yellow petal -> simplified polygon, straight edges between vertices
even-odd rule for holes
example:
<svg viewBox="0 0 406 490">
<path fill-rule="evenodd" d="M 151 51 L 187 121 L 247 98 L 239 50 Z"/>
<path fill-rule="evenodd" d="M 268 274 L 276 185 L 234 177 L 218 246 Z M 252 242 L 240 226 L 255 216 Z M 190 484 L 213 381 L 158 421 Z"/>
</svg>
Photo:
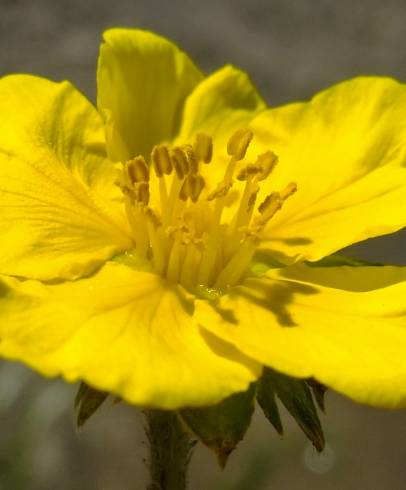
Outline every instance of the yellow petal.
<svg viewBox="0 0 406 490">
<path fill-rule="evenodd" d="M 205 179 L 207 189 L 214 189 L 222 179 L 230 158 L 227 152 L 227 142 L 236 130 L 247 127 L 254 117 L 266 108 L 266 104 L 261 98 L 246 73 L 232 66 L 228 65 L 215 72 L 202 81 L 189 96 L 186 100 L 183 114 L 181 130 L 175 144 L 193 143 L 197 133 L 204 133 L 213 138 L 213 161 L 211 165 L 201 167 L 201 172 Z"/>
<path fill-rule="evenodd" d="M 337 85 L 317 95 L 308 103 L 293 104 L 260 114 L 253 122 L 251 126 L 256 136 L 251 146 L 255 149 L 270 148 L 279 155 L 280 161 L 269 181 L 269 188 L 276 190 L 282 189 L 288 182 L 295 181 L 299 191 L 285 203 L 282 211 L 271 221 L 267 231 L 265 247 L 274 251 L 279 259 L 288 262 L 301 259 L 315 261 L 350 244 L 372 237 L 393 232 L 406 226 L 406 123 L 406 86 L 390 79 L 370 77 L 354 79 Z"/>
<path fill-rule="evenodd" d="M 66 82 L 58 84 L 39 78 L 22 75 L 4 77 L 0 82 L 0 273 L 43 279 L 74 278 L 91 272 L 114 253 L 131 245 L 121 211 L 114 199 L 114 168 L 104 155 L 102 124 L 96 111 L 85 98 Z"/>
<path fill-rule="evenodd" d="M 83 380 L 98 389 L 112 392 L 135 404 L 166 408 L 213 404 L 234 392 L 245 390 L 250 382 L 260 375 L 260 366 L 214 335 L 199 328 L 193 318 L 193 299 L 177 286 L 172 287 L 155 275 L 137 271 L 120 264 L 109 262 L 97 273 L 91 277 L 74 282 L 46 286 L 36 281 L 4 280 L 0 302 L 0 356 L 23 361 L 46 376 L 62 375 L 69 381 Z"/>
<path fill-rule="evenodd" d="M 216 305 L 202 300 L 197 302 L 195 315 L 202 326 L 227 341 L 231 342 L 242 352 L 264 364 L 292 376 L 303 377 L 313 376 L 319 381 L 359 402 L 388 407 L 406 406 L 406 310 L 405 306 L 406 286 L 406 268 L 386 267 L 346 267 L 312 268 L 303 266 L 271 271 L 259 278 L 251 278 L 221 297 Z M 367 284 L 374 277 L 372 286 Z"/>
<path fill-rule="evenodd" d="M 202 81 L 186 99 L 179 141 L 184 142 L 198 132 L 203 132 L 219 138 L 223 137 L 225 142 L 238 129 L 247 126 L 254 116 L 267 107 L 256 90 L 246 73 L 232 66 L 225 66 Z"/>
<path fill-rule="evenodd" d="M 125 160 L 141 154 L 147 157 L 154 145 L 173 138 L 179 128 L 183 103 L 187 96 L 199 82 L 203 76 L 188 57 L 171 42 L 150 32 L 130 29 L 111 29 L 104 33 L 104 42 L 101 46 L 98 68 L 98 108 L 106 118 L 108 147 L 112 160 Z"/>
</svg>

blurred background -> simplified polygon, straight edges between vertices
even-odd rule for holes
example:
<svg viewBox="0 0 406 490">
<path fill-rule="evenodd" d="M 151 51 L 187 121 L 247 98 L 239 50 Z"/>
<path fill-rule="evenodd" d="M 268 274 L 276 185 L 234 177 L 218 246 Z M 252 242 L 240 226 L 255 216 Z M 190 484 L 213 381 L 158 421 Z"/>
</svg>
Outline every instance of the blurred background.
<svg viewBox="0 0 406 490">
<path fill-rule="evenodd" d="M 389 75 L 406 82 L 406 1 L 399 0 L 207 0 L 203 2 L 180 0 L 82 0 L 0 0 L 0 75 L 15 72 L 35 73 L 56 80 L 69 79 L 94 101 L 95 95 L 95 72 L 98 47 L 103 29 L 113 26 L 136 26 L 156 31 L 176 41 L 208 72 L 230 62 L 247 70 L 269 104 L 274 105 L 308 98 L 316 92 L 338 81 L 361 74 Z M 106 404 L 78 434 L 75 429 L 72 403 L 76 388 L 56 380 L 44 380 L 21 365 L 1 362 L 0 370 L 0 490 L 129 490 L 145 488 L 146 472 L 143 462 L 145 451 L 142 415 L 131 406 Z M 301 490 L 310 488 L 314 490 L 400 490 L 406 488 L 406 411 L 390 412 L 359 406 L 329 391 L 327 395 L 327 415 L 322 417 L 328 442 L 325 454 L 318 456 L 285 412 L 285 439 L 280 440 L 258 411 L 246 438 L 232 456 L 225 471 L 218 470 L 214 457 L 203 447 L 196 450 L 190 472 L 190 490 Z M 406 264 L 406 233 L 401 233 L 353 246 L 346 254 L 370 260 Z"/>
</svg>

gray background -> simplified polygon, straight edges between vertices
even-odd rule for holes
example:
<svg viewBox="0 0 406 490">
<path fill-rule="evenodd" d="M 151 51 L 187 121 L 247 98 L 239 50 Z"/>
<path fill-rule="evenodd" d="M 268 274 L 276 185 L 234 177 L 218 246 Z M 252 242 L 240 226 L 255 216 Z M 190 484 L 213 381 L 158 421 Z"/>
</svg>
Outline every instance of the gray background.
<svg viewBox="0 0 406 490">
<path fill-rule="evenodd" d="M 95 96 L 95 69 L 99 40 L 104 28 L 115 26 L 135 26 L 154 30 L 175 40 L 208 72 L 230 61 L 247 70 L 269 103 L 273 105 L 306 98 L 333 83 L 359 74 L 383 74 L 406 80 L 405 48 L 406 0 L 231 0 L 181 1 L 147 0 L 134 1 L 0 0 L 0 73 L 23 72 L 38 74 L 55 80 L 70 79 L 93 100 Z M 2 362 L 0 369 L 0 490 L 126 490 L 143 488 L 145 480 L 142 416 L 134 408 L 122 405 L 104 407 L 79 435 L 75 432 L 71 406 L 75 388 L 58 381 L 42 380 L 21 365 Z M 225 472 L 218 470 L 211 454 L 203 447 L 196 451 L 191 470 L 191 489 L 256 490 L 274 489 L 353 490 L 405 489 L 406 485 L 406 415 L 404 411 L 390 412 L 359 406 L 330 392 L 327 397 L 327 416 L 322 417 L 330 447 L 323 458 L 318 458 L 285 413 L 286 436 L 281 442 L 260 415 L 256 416 L 246 439 L 232 457 Z M 406 264 L 406 233 L 400 233 L 353 247 L 349 252 L 354 256 L 381 261 Z"/>
</svg>

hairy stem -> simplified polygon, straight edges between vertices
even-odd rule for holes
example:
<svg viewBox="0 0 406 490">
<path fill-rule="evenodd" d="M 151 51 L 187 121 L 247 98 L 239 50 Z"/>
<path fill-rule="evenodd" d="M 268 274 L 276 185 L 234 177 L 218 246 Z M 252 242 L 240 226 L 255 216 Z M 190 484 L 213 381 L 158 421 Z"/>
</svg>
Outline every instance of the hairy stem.
<svg viewBox="0 0 406 490">
<path fill-rule="evenodd" d="M 185 490 L 187 487 L 187 480 L 186 475 L 191 456 L 191 451 L 194 444 L 183 429 L 177 416 L 174 412 L 159 410 L 147 410 L 145 413 L 147 421 L 146 432 L 149 444 L 149 456 L 148 465 L 150 476 L 150 482 L 146 490 Z"/>
</svg>

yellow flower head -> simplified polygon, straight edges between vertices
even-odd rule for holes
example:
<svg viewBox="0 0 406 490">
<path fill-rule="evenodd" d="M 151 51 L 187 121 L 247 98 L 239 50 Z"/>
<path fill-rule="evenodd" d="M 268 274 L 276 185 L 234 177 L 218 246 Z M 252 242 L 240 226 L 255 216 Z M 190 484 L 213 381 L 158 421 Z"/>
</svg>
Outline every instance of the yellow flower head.
<svg viewBox="0 0 406 490">
<path fill-rule="evenodd" d="M 267 366 L 294 377 L 311 377 L 359 401 L 384 406 L 406 406 L 406 311 L 404 306 L 406 270 L 401 267 L 360 265 L 338 258 L 322 260 L 345 246 L 378 235 L 394 232 L 406 226 L 406 86 L 388 78 L 366 77 L 343 82 L 315 96 L 310 102 L 292 104 L 276 109 L 268 108 L 244 73 L 228 65 L 206 78 L 177 46 L 156 35 L 138 30 L 116 29 L 106 31 L 98 62 L 98 111 L 67 82 L 57 83 L 26 75 L 5 76 L 0 83 L 0 355 L 23 361 L 47 376 L 63 375 L 68 381 L 83 380 L 98 389 L 117 394 L 132 403 L 163 408 L 210 405 L 249 386 Z"/>
</svg>

